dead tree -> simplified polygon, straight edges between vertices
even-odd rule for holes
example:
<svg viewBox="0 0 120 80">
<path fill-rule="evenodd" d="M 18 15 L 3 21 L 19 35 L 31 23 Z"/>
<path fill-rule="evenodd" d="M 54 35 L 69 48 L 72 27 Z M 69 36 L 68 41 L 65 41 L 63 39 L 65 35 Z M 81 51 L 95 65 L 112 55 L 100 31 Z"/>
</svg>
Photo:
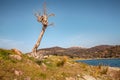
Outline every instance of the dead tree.
<svg viewBox="0 0 120 80">
<path fill-rule="evenodd" d="M 49 24 L 48 23 L 48 19 L 50 16 L 54 16 L 54 14 L 47 14 L 46 8 L 46 4 L 44 2 L 43 14 L 41 16 L 40 12 L 35 13 L 36 18 L 37 16 L 37 21 L 41 23 L 42 23 L 42 30 L 39 36 L 37 41 L 32 50 L 32 56 L 37 58 L 42 59 L 43 55 L 41 54 L 37 54 L 37 49 L 39 46 L 45 31 L 48 26 L 53 25 L 53 23 Z"/>
</svg>

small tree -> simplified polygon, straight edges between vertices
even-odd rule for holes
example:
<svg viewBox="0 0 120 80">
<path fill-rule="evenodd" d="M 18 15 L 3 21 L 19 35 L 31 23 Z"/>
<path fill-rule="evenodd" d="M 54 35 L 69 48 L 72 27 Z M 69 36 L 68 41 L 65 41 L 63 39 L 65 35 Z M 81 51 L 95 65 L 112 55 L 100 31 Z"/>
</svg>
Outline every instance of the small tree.
<svg viewBox="0 0 120 80">
<path fill-rule="evenodd" d="M 54 14 L 47 14 L 46 8 L 46 4 L 44 3 L 43 13 L 44 12 L 41 16 L 40 12 L 35 13 L 36 18 L 37 16 L 37 21 L 41 23 L 42 23 L 42 30 L 39 36 L 37 41 L 32 50 L 32 56 L 37 58 L 42 59 L 43 55 L 44 54 L 39 54 L 38 56 L 37 51 L 37 49 L 39 46 L 45 31 L 48 26 L 53 25 L 53 23 L 49 24 L 48 23 L 48 19 L 50 16 L 54 16 Z"/>
</svg>

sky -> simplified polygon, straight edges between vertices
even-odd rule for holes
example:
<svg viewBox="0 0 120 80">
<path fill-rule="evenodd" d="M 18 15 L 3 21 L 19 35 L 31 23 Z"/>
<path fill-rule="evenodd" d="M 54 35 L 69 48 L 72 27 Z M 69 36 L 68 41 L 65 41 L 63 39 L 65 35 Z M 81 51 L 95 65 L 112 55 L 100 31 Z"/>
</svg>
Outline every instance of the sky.
<svg viewBox="0 0 120 80">
<path fill-rule="evenodd" d="M 75 46 L 84 47 L 88 48 L 91 47 L 99 45 L 120 45 L 120 0 L 0 0 L 0 48 L 10 49 L 15 48 L 19 49 L 20 50 L 25 53 L 27 52 L 31 52 L 33 47 L 36 42 L 41 31 L 42 27 L 41 23 L 37 22 L 37 20 L 35 16 L 34 17 L 35 12 L 40 11 L 42 14 L 43 10 L 43 3 L 46 2 L 47 6 L 47 11 L 50 15 L 50 13 L 54 13 L 56 15 L 53 17 L 49 17 L 49 23 L 54 23 L 54 26 L 48 26 L 41 42 L 39 49 L 41 48 L 45 48 L 57 46 L 66 48 Z"/>
</svg>

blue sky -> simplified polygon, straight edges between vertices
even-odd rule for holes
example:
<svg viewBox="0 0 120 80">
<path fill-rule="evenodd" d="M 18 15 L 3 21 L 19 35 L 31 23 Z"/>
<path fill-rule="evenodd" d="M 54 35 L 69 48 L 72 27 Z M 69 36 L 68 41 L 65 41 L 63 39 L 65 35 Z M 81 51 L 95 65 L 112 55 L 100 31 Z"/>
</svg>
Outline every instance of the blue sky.
<svg viewBox="0 0 120 80">
<path fill-rule="evenodd" d="M 120 0 L 0 0 L 0 48 L 7 48 L 5 49 L 17 48 L 24 52 L 30 52 L 32 49 L 37 40 L 42 27 L 41 23 L 38 23 L 34 14 L 37 10 L 42 12 L 43 4 L 45 2 L 47 3 L 47 7 L 48 13 L 53 13 L 56 15 L 53 17 L 49 17 L 49 23 L 54 22 L 54 26 L 50 26 L 47 28 L 42 40 L 41 44 L 39 48 L 43 48 L 56 46 L 65 47 L 79 46 L 84 47 L 93 47 L 93 46 L 106 44 L 111 45 L 120 45 Z"/>
</svg>

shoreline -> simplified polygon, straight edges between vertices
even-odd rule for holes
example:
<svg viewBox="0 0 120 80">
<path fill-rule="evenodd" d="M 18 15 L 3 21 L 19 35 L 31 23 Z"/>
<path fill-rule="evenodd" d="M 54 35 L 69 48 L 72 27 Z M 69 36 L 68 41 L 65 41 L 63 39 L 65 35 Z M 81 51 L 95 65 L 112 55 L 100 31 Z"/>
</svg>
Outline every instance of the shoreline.
<svg viewBox="0 0 120 80">
<path fill-rule="evenodd" d="M 79 58 L 77 59 L 72 59 L 75 60 L 96 60 L 107 59 L 120 59 L 120 58 L 87 58 L 89 59 L 81 58 L 82 59 Z"/>
<path fill-rule="evenodd" d="M 79 62 L 85 63 L 89 65 L 96 66 L 100 65 L 100 63 L 102 63 L 102 65 L 101 66 L 107 66 L 112 68 L 119 68 L 120 71 L 120 65 L 116 65 L 116 63 L 115 64 L 114 63 L 111 64 L 111 63 L 109 63 L 106 61 L 106 62 L 102 62 L 103 60 L 112 60 L 113 59 L 119 60 L 120 58 L 96 58 L 96 59 L 78 59 L 73 61 L 74 61 L 79 63 Z M 93 60 L 93 63 L 92 63 L 92 60 Z M 101 61 L 99 61 L 100 59 Z M 98 63 L 96 63 L 97 61 Z M 98 60 L 98 61 L 97 60 Z"/>
</svg>

